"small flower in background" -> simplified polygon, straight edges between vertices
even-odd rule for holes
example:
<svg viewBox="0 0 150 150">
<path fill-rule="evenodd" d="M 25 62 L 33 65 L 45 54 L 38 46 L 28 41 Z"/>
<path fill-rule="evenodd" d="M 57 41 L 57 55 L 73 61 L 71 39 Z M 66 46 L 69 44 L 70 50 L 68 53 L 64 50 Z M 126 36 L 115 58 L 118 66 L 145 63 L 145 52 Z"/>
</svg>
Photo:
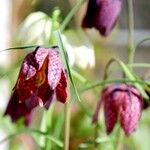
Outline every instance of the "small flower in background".
<svg viewBox="0 0 150 150">
<path fill-rule="evenodd" d="M 85 33 L 80 30 L 72 31 L 74 30 L 69 30 L 65 32 L 62 37 L 63 38 L 63 42 L 65 46 L 68 56 L 70 65 L 72 66 L 75 65 L 79 67 L 80 68 L 84 69 L 89 68 L 93 68 L 95 65 L 95 58 L 94 47 L 90 41 L 85 34 Z"/>
<path fill-rule="evenodd" d="M 93 123 L 97 122 L 98 116 L 98 112 L 102 103 L 104 103 L 104 112 L 106 128 L 107 133 L 110 134 L 112 131 L 114 127 L 117 122 L 118 118 L 119 118 L 120 123 L 121 127 L 124 131 L 126 135 L 130 135 L 137 127 L 143 108 L 143 99 L 140 94 L 138 90 L 134 87 L 130 85 L 124 84 L 116 84 L 114 85 L 108 86 L 108 87 L 104 89 L 102 93 L 101 100 L 98 105 L 97 109 L 93 117 Z"/>
<path fill-rule="evenodd" d="M 37 11 L 39 12 L 34 12 L 29 15 L 20 26 L 20 27 L 17 33 L 17 40 L 19 43 L 23 43 L 24 45 L 33 44 L 44 44 L 50 37 L 51 33 L 52 23 L 51 19 L 48 15 L 43 12 Z M 25 35 L 27 36 L 24 36 Z"/>
<path fill-rule="evenodd" d="M 90 28 L 94 27 L 95 28 L 99 31 L 101 35 L 106 36 L 108 36 L 114 27 L 117 21 L 121 10 L 122 4 L 122 0 L 89 0 L 89 1 L 86 14 L 84 18 L 82 23 L 82 27 L 86 28 Z"/>
<path fill-rule="evenodd" d="M 63 64 L 62 64 L 59 56 L 59 52 L 57 51 L 57 47 L 50 48 L 46 48 L 38 47 L 35 50 L 27 55 L 24 60 L 21 68 L 17 82 L 13 90 L 13 92 L 9 102 L 6 110 L 5 115 L 10 115 L 11 118 L 13 122 L 16 122 L 19 118 L 24 117 L 25 121 L 25 124 L 28 125 L 31 121 L 31 115 L 33 108 L 34 108 L 38 105 L 47 109 L 48 109 L 51 103 L 54 98 L 55 95 L 57 99 L 57 100 L 63 103 L 65 103 L 67 98 L 67 94 L 66 89 L 67 86 L 66 75 Z"/>
</svg>

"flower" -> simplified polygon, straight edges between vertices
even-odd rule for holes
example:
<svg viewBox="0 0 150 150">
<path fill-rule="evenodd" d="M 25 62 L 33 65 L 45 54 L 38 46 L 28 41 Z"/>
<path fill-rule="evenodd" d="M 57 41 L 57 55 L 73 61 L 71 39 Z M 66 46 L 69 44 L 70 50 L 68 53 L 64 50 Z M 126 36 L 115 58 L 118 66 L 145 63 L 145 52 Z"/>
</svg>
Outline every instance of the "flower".
<svg viewBox="0 0 150 150">
<path fill-rule="evenodd" d="M 25 58 L 22 65 L 17 82 L 13 90 L 13 92 L 7 107 L 6 110 L 5 115 L 10 115 L 11 118 L 13 122 L 16 122 L 19 118 L 24 117 L 26 125 L 30 124 L 32 112 L 33 108 L 34 108 L 39 105 L 39 106 L 44 107 L 48 109 L 55 95 L 57 99 L 57 100 L 63 103 L 65 103 L 67 98 L 67 94 L 66 89 L 67 86 L 66 75 L 64 68 L 59 56 L 59 52 L 57 51 L 57 47 L 47 48 L 37 47 L 34 51 L 28 54 Z"/>
<path fill-rule="evenodd" d="M 86 14 L 84 18 L 82 23 L 82 27 L 86 28 L 90 28 L 94 27 L 95 28 L 99 31 L 101 35 L 105 36 L 109 35 L 112 30 L 114 27 L 118 19 L 118 17 L 120 13 L 122 5 L 122 0 L 89 0 L 89 1 Z"/>
<path fill-rule="evenodd" d="M 98 114 L 98 112 L 102 103 L 104 103 L 104 112 L 106 128 L 107 133 L 110 134 L 112 131 L 114 127 L 117 122 L 118 116 L 119 118 L 120 124 L 126 135 L 130 135 L 137 127 L 143 108 L 143 99 L 140 94 L 138 90 L 134 87 L 130 85 L 124 84 L 113 84 L 115 85 L 111 85 L 104 89 L 102 93 L 101 100 L 98 105 L 97 109 L 93 117 L 93 121 L 94 123 L 97 122 Z"/>
<path fill-rule="evenodd" d="M 52 20 L 46 13 L 39 11 L 36 12 L 30 13 L 21 24 L 17 33 L 17 42 L 18 42 L 25 45 L 36 44 L 42 45 L 43 44 L 48 41 L 46 40 L 49 39 L 51 35 L 52 25 Z M 25 35 L 27 36 L 24 36 Z"/>
<path fill-rule="evenodd" d="M 95 65 L 95 59 L 94 48 L 92 44 L 89 40 L 88 38 L 83 31 L 79 30 L 74 30 L 76 31 L 71 30 L 67 30 L 62 36 L 63 42 L 65 46 L 67 54 L 68 54 L 68 60 L 70 65 L 73 66 L 77 66 L 82 69 L 89 69 L 94 67 Z"/>
</svg>

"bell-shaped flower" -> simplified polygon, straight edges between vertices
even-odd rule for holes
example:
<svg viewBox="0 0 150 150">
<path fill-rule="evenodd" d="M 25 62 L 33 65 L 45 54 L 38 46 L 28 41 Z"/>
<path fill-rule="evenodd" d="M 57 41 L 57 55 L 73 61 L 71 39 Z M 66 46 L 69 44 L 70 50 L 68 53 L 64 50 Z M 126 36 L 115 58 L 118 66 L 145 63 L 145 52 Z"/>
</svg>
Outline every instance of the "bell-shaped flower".
<svg viewBox="0 0 150 150">
<path fill-rule="evenodd" d="M 109 35 L 112 30 L 114 27 L 117 21 L 121 10 L 122 4 L 122 0 L 89 0 L 89 1 L 86 14 L 84 18 L 82 23 L 82 27 L 86 28 L 90 28 L 94 27 L 95 28 L 99 31 L 101 35 L 105 36 Z"/>
<path fill-rule="evenodd" d="M 104 89 L 102 93 L 100 102 L 99 103 L 96 111 L 93 117 L 93 121 L 94 123 L 97 122 L 99 109 L 100 109 L 101 104 L 104 103 L 104 111 L 106 130 L 109 135 L 110 134 L 114 128 L 114 127 L 117 122 L 117 119 L 120 123 L 121 127 L 124 131 L 126 135 L 130 135 L 137 127 L 143 108 L 143 99 L 140 94 L 138 90 L 134 87 L 130 85 L 124 84 L 116 84 L 114 85 L 108 86 L 108 87 Z"/>
<path fill-rule="evenodd" d="M 30 123 L 32 110 L 37 106 L 46 107 L 44 108 L 48 109 L 51 103 L 54 98 L 55 95 L 57 99 L 57 100 L 63 103 L 65 103 L 67 98 L 67 94 L 66 90 L 67 86 L 66 75 L 63 64 L 62 63 L 59 56 L 59 51 L 58 53 L 57 47 L 47 48 L 37 47 L 34 51 L 28 54 L 25 58 L 22 65 L 17 82 L 13 90 L 12 96 L 10 100 L 6 109 L 5 115 L 10 115 L 11 118 L 13 122 L 15 122 L 22 117 L 24 117 L 26 126 Z"/>
</svg>

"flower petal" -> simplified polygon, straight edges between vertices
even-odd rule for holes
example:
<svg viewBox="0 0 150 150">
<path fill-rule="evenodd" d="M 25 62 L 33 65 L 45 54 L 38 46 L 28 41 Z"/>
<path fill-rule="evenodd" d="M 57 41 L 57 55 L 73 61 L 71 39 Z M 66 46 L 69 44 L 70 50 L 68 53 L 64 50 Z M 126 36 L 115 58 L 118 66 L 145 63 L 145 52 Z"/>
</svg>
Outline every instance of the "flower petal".
<svg viewBox="0 0 150 150">
<path fill-rule="evenodd" d="M 110 98 L 112 97 L 105 97 L 105 93 L 102 98 L 102 99 L 104 102 L 104 109 L 105 121 L 107 134 L 110 134 L 112 131 L 114 127 L 117 122 L 118 114 L 118 109 L 117 109 L 115 101 L 112 99 Z"/>
<path fill-rule="evenodd" d="M 63 66 L 60 59 L 59 54 L 59 53 L 56 49 L 55 47 L 53 50 L 52 48 L 50 52 L 49 53 L 48 60 L 49 58 L 48 67 L 48 82 L 50 86 L 52 89 L 53 90 L 55 89 L 59 82 L 61 77 L 61 73 L 63 69 Z"/>
<path fill-rule="evenodd" d="M 19 101 L 19 95 L 17 90 L 15 90 L 12 95 L 7 106 L 6 110 L 4 115 L 8 115 L 10 116 L 12 121 L 15 122 L 22 117 L 26 120 L 24 120 L 25 124 L 25 125 L 29 125 L 31 121 L 31 113 L 27 108 L 25 104 L 25 103 Z"/>
<path fill-rule="evenodd" d="M 37 74 L 38 72 L 42 67 L 45 61 L 48 54 L 48 49 L 37 47 L 34 52 L 28 54 L 25 58 L 22 65 L 17 82 L 15 88 L 19 89 L 18 90 L 20 101 L 24 101 L 29 98 L 32 94 L 36 92 L 38 87 L 37 80 Z"/>
<path fill-rule="evenodd" d="M 101 35 L 106 36 L 109 34 L 114 27 L 115 25 L 121 10 L 122 2 L 122 0 L 90 0 L 89 3 L 86 16 L 85 17 L 83 21 L 82 27 L 83 26 L 84 27 L 90 27 L 88 28 L 94 27 L 100 31 Z"/>
<path fill-rule="evenodd" d="M 135 95 L 130 91 L 128 91 L 127 95 L 126 93 L 126 98 L 123 99 L 125 100 L 123 100 L 121 105 L 120 106 L 120 122 L 123 129 L 126 135 L 130 135 L 137 127 L 139 120 L 141 116 L 142 108 L 143 110 L 143 105 L 141 99 Z"/>
<path fill-rule="evenodd" d="M 67 93 L 66 89 L 67 85 L 66 77 L 64 71 L 62 71 L 61 74 L 61 78 L 58 85 L 57 84 L 56 90 L 56 94 L 57 100 L 63 103 L 65 103 L 67 98 Z"/>
<path fill-rule="evenodd" d="M 35 51 L 32 52 L 27 55 L 24 60 L 19 74 L 19 78 L 26 80 L 27 80 L 33 77 L 34 75 L 35 77 L 36 72 L 41 69 L 42 66 L 48 54 L 48 49 L 43 48 L 39 47 L 38 46 L 35 50 Z"/>
<path fill-rule="evenodd" d="M 44 84 L 43 84 L 39 87 L 37 97 L 38 97 L 39 105 L 42 106 L 43 106 L 47 109 L 48 109 L 54 97 L 54 90 L 51 89 L 47 81 L 45 81 Z"/>
</svg>

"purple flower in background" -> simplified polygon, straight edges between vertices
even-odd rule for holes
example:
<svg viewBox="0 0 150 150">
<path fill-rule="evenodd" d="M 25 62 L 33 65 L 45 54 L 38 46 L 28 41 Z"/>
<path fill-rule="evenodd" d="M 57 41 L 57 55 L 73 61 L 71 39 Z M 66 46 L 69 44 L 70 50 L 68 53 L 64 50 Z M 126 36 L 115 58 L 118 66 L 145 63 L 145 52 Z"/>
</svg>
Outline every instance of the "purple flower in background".
<svg viewBox="0 0 150 150">
<path fill-rule="evenodd" d="M 55 95 L 57 99 L 57 100 L 63 103 L 65 103 L 67 98 L 67 94 L 66 89 L 67 85 L 66 76 L 63 65 L 61 62 L 57 48 L 47 48 L 37 47 L 34 51 L 28 54 L 25 58 L 22 65 L 17 82 L 13 90 L 13 92 L 6 109 L 5 115 L 10 115 L 11 118 L 13 122 L 15 122 L 22 117 L 24 117 L 25 123 L 27 125 L 29 124 L 31 120 L 32 110 L 37 106 L 46 107 L 44 108 L 48 109 Z"/>
<path fill-rule="evenodd" d="M 114 84 L 116 85 L 112 85 L 104 89 L 101 96 L 101 99 L 98 105 L 95 113 L 93 117 L 93 123 L 96 123 L 98 118 L 98 113 L 102 103 L 104 103 L 104 111 L 106 130 L 109 135 L 112 131 L 119 118 L 120 124 L 126 135 L 130 135 L 137 127 L 143 108 L 143 99 L 140 94 L 138 90 L 134 87 L 130 85 L 124 84 Z"/>
<path fill-rule="evenodd" d="M 109 35 L 112 30 L 114 27 L 117 21 L 121 10 L 122 4 L 122 0 L 89 0 L 89 1 L 86 14 L 84 18 L 82 23 L 82 27 L 86 28 L 90 28 L 94 27 L 95 28 L 99 31 L 101 35 L 105 36 Z"/>
</svg>

